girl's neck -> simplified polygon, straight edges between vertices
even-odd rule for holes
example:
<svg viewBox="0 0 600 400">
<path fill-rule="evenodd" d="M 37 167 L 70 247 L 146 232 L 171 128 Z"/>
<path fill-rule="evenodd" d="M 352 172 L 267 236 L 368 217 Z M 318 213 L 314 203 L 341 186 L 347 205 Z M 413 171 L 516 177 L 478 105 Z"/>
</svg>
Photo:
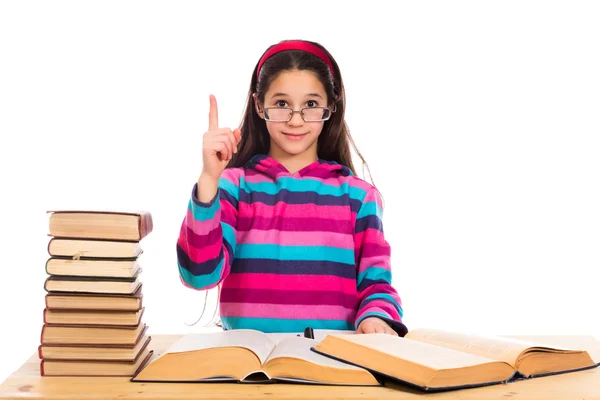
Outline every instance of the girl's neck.
<svg viewBox="0 0 600 400">
<path fill-rule="evenodd" d="M 301 154 L 293 155 L 282 152 L 273 151 L 273 148 L 268 155 L 274 159 L 286 168 L 289 173 L 293 174 L 297 172 L 303 168 L 317 161 L 318 157 L 316 153 L 306 152 Z"/>
</svg>

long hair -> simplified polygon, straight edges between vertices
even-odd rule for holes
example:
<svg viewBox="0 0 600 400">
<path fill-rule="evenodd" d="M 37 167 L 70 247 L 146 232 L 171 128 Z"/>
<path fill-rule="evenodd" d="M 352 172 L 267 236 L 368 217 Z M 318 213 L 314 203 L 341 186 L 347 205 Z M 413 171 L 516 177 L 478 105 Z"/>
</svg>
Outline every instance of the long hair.
<svg viewBox="0 0 600 400">
<path fill-rule="evenodd" d="M 345 92 L 341 73 L 337 63 L 331 54 L 320 43 L 305 41 L 322 49 L 329 58 L 333 66 L 333 76 L 327 64 L 318 57 L 308 52 L 297 50 L 288 50 L 277 53 L 266 60 L 257 77 L 258 62 L 253 70 L 244 113 L 240 127 L 241 133 L 241 140 L 238 146 L 238 152 L 233 155 L 226 168 L 243 167 L 255 154 L 268 154 L 270 147 L 270 139 L 265 121 L 257 113 L 254 106 L 254 93 L 260 103 L 264 103 L 264 97 L 271 83 L 282 71 L 297 70 L 305 70 L 314 72 L 325 89 L 330 107 L 335 110 L 330 119 L 325 122 L 317 144 L 317 152 L 318 158 L 336 162 L 347 167 L 356 175 L 351 153 L 351 146 L 368 170 L 368 165 L 355 144 L 345 121 Z M 266 49 L 265 53 L 273 46 Z"/>
<path fill-rule="evenodd" d="M 271 83 L 282 71 L 297 70 L 305 70 L 314 72 L 326 90 L 328 106 L 335 110 L 330 119 L 325 122 L 317 144 L 317 157 L 329 161 L 334 161 L 349 168 L 353 174 L 357 175 L 352 159 L 350 145 L 359 157 L 369 173 L 369 179 L 374 184 L 368 165 L 355 144 L 345 121 L 345 92 L 341 73 L 337 63 L 331 54 L 320 43 L 305 41 L 322 49 L 331 61 L 333 68 L 333 76 L 327 64 L 318 57 L 308 52 L 296 50 L 289 50 L 276 53 L 265 61 L 257 75 L 259 61 L 253 70 L 245 108 L 240 128 L 241 132 L 241 140 L 238 144 L 238 152 L 233 155 L 226 168 L 232 168 L 243 167 L 255 154 L 268 154 L 270 149 L 270 138 L 265 121 L 256 113 L 253 94 L 256 94 L 257 100 L 262 103 Z M 215 309 L 213 315 L 206 326 L 213 324 L 222 326 Z M 204 307 L 199 318 L 192 325 L 200 321 L 205 312 L 208 295 L 208 290 L 205 294 Z M 217 310 L 219 306 L 220 285 L 216 288 L 217 294 Z M 268 47 L 263 54 L 270 49 L 273 45 Z"/>
</svg>

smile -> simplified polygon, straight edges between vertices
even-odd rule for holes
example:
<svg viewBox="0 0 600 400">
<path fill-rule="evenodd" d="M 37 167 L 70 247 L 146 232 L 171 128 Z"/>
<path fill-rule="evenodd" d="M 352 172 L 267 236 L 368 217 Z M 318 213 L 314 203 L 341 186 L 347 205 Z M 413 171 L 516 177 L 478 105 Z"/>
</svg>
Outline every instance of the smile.
<svg viewBox="0 0 600 400">
<path fill-rule="evenodd" d="M 287 133 L 282 132 L 282 134 L 291 140 L 299 140 L 308 134 L 308 133 L 299 134 L 295 134 Z"/>
</svg>

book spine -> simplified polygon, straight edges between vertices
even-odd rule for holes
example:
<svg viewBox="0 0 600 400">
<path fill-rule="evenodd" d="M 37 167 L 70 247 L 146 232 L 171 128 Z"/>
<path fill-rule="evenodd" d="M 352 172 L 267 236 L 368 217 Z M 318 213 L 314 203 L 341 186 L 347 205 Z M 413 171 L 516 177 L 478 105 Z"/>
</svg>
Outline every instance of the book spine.
<svg viewBox="0 0 600 400">
<path fill-rule="evenodd" d="M 44 344 L 44 335 L 46 326 L 45 323 L 42 327 L 40 338 L 40 343 L 43 344 Z"/>
<path fill-rule="evenodd" d="M 43 321 L 45 325 L 47 322 L 47 309 L 44 309 L 43 312 Z"/>
<path fill-rule="evenodd" d="M 48 243 L 47 247 L 47 251 L 50 256 L 52 256 L 51 247 L 51 245 L 54 240 L 54 238 L 51 238 L 49 242 Z"/>
<path fill-rule="evenodd" d="M 40 374 L 41 376 L 45 376 L 44 365 L 44 361 L 43 358 L 40 362 Z"/>
<path fill-rule="evenodd" d="M 45 270 L 46 274 L 51 275 L 48 271 L 48 266 L 49 262 L 53 259 L 52 258 L 51 256 L 50 259 L 49 257 L 45 264 Z"/>
<path fill-rule="evenodd" d="M 140 227 L 140 240 L 147 236 L 153 229 L 153 225 L 152 216 L 150 212 L 141 212 L 139 221 Z"/>
<path fill-rule="evenodd" d="M 38 347 L 38 356 L 40 359 L 44 359 L 42 350 L 42 346 L 41 343 Z"/>
</svg>

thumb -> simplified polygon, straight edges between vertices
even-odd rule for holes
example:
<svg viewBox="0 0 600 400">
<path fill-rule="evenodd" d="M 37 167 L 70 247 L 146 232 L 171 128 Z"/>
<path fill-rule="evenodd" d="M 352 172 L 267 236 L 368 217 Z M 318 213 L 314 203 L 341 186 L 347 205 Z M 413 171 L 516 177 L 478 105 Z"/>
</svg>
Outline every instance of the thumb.
<svg viewBox="0 0 600 400">
<path fill-rule="evenodd" d="M 238 128 L 233 131 L 234 136 L 236 140 L 236 141 L 235 145 L 237 146 L 241 140 L 241 130 Z"/>
</svg>

